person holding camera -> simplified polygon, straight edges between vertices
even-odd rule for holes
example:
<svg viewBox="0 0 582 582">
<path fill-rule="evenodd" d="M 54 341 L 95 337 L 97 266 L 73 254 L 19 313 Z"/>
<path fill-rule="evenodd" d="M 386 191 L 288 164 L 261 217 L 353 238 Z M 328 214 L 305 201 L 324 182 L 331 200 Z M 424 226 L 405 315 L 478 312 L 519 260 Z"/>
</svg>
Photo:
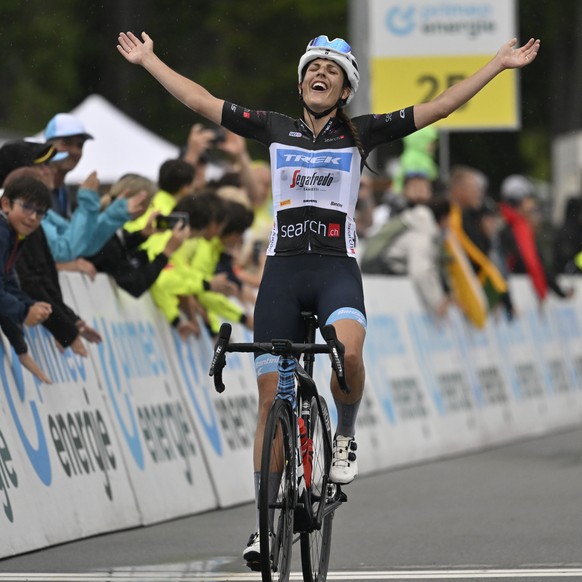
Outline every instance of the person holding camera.
<svg viewBox="0 0 582 582">
<path fill-rule="evenodd" d="M 188 220 L 172 222 L 171 235 L 165 243 L 163 248 L 150 260 L 146 251 L 140 249 L 150 236 L 163 230 L 158 223 L 160 215 L 158 210 L 149 213 L 149 218 L 143 228 L 132 232 L 122 229 L 115 233 L 98 253 L 85 258 L 99 271 L 111 275 L 119 287 L 135 297 L 139 297 L 152 286 L 168 263 L 170 257 L 190 235 Z M 140 175 L 130 174 L 123 177 L 110 188 L 109 199 L 114 200 L 121 196 L 130 199 L 135 196 L 146 194 L 149 201 L 153 199 L 157 189 L 152 181 Z"/>
</svg>

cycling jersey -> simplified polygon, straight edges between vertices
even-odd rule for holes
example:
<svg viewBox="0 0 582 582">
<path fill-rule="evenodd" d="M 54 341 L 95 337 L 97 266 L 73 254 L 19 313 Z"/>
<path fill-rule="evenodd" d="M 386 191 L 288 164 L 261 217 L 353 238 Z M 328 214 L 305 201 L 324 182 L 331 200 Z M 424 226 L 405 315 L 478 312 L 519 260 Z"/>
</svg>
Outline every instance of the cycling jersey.
<svg viewBox="0 0 582 582">
<path fill-rule="evenodd" d="M 249 110 L 225 101 L 222 114 L 222 126 L 242 136 L 258 141 L 269 147 L 271 164 L 273 203 L 275 218 L 267 254 L 280 256 L 310 253 L 355 257 L 357 237 L 354 217 L 363 160 L 348 127 L 340 118 L 332 117 L 316 138 L 303 119 L 294 119 L 279 113 Z M 379 145 L 405 136 L 415 131 L 412 106 L 387 114 L 358 116 L 352 120 L 360 136 L 365 154 Z"/>
</svg>

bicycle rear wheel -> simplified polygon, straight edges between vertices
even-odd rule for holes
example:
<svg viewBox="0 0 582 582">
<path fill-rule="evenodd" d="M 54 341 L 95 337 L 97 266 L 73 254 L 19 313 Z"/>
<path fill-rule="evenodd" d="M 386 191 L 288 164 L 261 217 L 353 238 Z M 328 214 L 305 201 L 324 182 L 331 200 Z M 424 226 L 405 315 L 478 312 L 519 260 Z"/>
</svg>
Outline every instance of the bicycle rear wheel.
<svg viewBox="0 0 582 582">
<path fill-rule="evenodd" d="M 319 415 L 315 398 L 312 403 L 310 431 L 309 435 L 313 443 L 312 478 L 310 492 L 312 508 L 314 518 L 320 515 L 320 520 L 310 532 L 301 533 L 300 540 L 303 577 L 305 582 L 322 582 L 326 580 L 329 562 L 332 530 L 333 510 L 326 511 L 327 484 L 331 463 L 331 451 L 326 442 L 324 432 L 330 437 L 327 442 L 331 443 L 331 429 L 327 405 L 324 399 L 318 396 L 323 412 L 323 420 Z"/>
<path fill-rule="evenodd" d="M 275 399 L 268 416 L 263 441 L 259 503 L 261 570 L 263 582 L 288 582 L 290 573 L 293 538 L 293 524 L 296 490 L 294 482 L 295 468 L 295 446 L 291 407 L 287 402 Z"/>
</svg>

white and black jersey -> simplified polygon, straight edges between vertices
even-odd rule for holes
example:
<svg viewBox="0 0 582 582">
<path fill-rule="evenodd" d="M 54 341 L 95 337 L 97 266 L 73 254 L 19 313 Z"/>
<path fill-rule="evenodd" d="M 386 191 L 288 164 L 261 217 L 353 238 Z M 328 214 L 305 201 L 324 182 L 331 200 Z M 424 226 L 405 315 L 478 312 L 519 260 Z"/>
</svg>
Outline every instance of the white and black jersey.
<svg viewBox="0 0 582 582">
<path fill-rule="evenodd" d="M 363 161 L 349 129 L 338 117 L 332 117 L 316 138 L 303 120 L 272 112 L 250 110 L 225 101 L 222 116 L 222 126 L 244 137 L 256 140 L 269 148 L 272 179 L 273 206 L 275 214 L 274 225 L 267 254 L 273 256 L 287 256 L 311 253 L 326 255 L 354 257 L 357 239 L 354 216 Z M 379 145 L 403 137 L 415 131 L 412 106 L 392 113 L 377 115 L 366 115 L 352 118 L 366 154 Z"/>
</svg>

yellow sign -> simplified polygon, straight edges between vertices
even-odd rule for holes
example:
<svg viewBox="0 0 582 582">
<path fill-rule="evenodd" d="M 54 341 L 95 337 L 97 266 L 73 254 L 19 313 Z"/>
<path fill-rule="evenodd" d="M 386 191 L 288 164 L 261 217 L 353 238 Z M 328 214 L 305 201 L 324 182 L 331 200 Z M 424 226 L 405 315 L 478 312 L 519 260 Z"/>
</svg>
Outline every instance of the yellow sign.
<svg viewBox="0 0 582 582">
<path fill-rule="evenodd" d="M 472 55 L 470 56 L 373 58 L 371 62 L 371 84 L 372 112 L 377 113 L 384 113 L 431 100 L 447 88 L 475 72 L 491 59 L 491 55 L 482 56 Z M 438 123 L 438 127 L 444 129 L 515 129 L 519 127 L 519 112 L 517 108 L 517 79 L 515 70 L 507 70 L 499 75 L 463 107 Z"/>
</svg>

